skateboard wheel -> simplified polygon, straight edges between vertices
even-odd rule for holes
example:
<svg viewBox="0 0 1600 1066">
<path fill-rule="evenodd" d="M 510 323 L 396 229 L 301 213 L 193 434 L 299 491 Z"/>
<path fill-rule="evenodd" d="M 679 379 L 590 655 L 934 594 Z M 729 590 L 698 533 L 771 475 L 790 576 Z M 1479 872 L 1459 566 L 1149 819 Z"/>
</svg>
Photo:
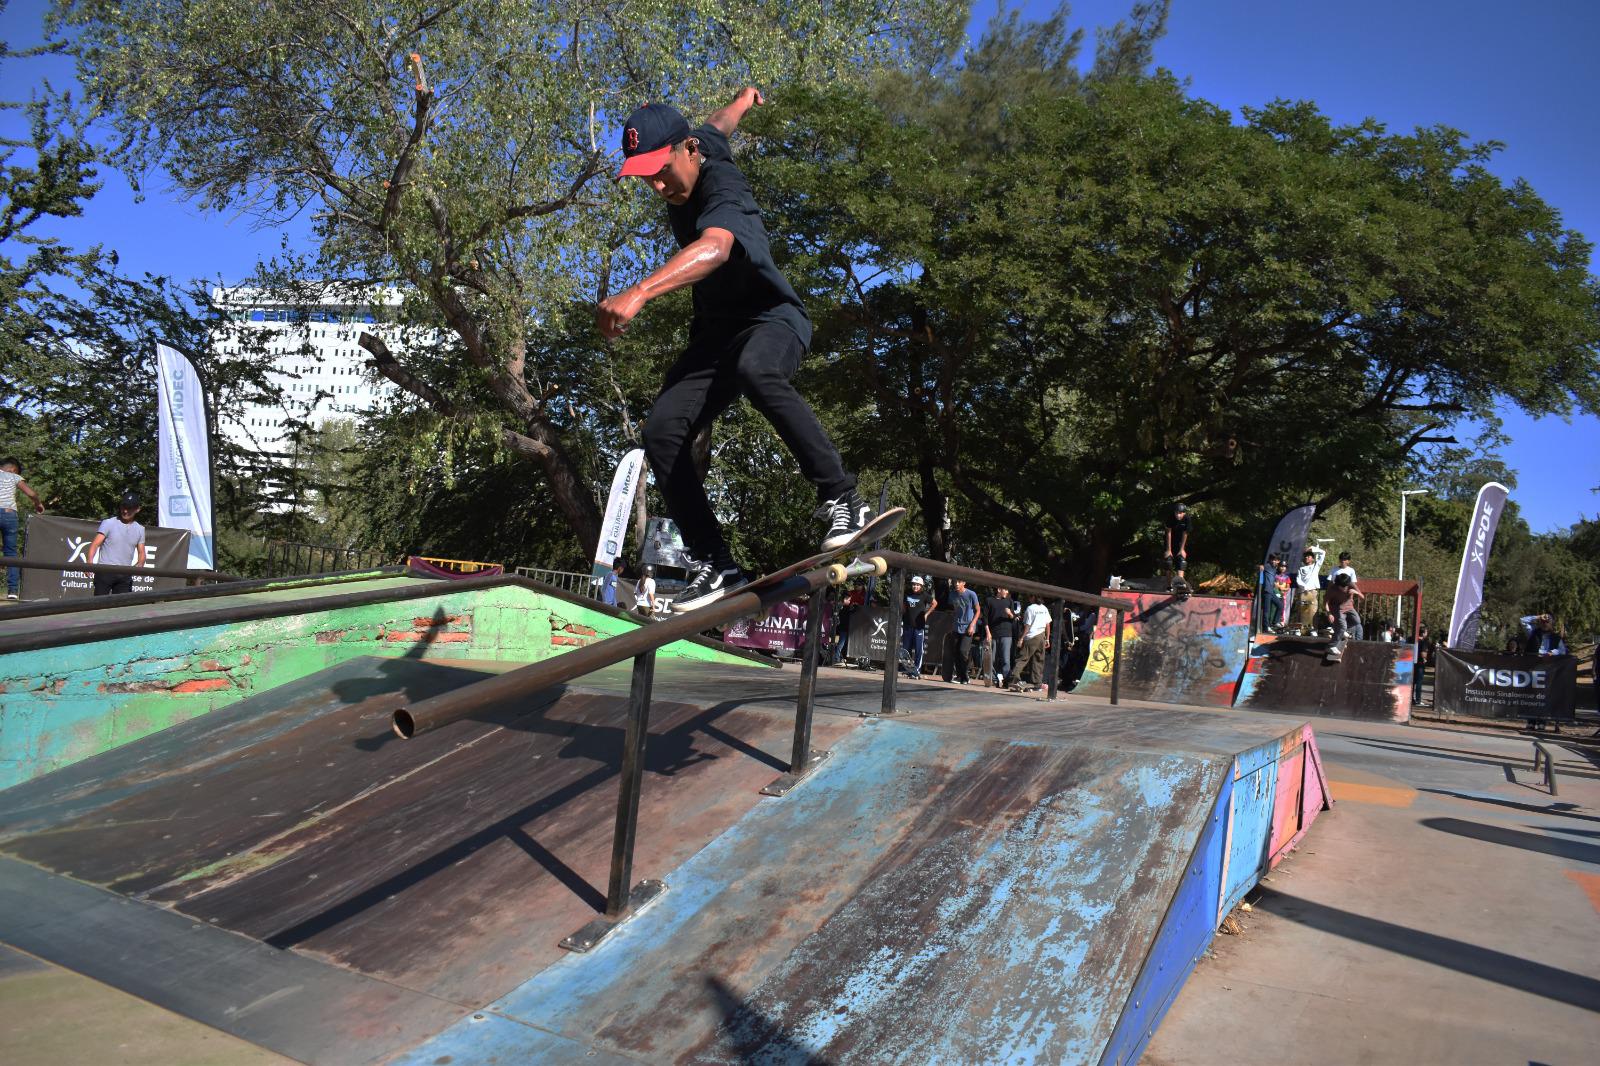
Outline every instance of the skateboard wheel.
<svg viewBox="0 0 1600 1066">
<path fill-rule="evenodd" d="M 834 563 L 829 566 L 827 570 L 828 580 L 831 585 L 841 585 L 847 580 L 848 574 L 845 565 L 838 563 Z"/>
<path fill-rule="evenodd" d="M 888 569 L 886 561 L 881 557 L 872 557 L 868 561 L 872 566 L 872 571 L 874 575 L 879 576 L 885 575 Z"/>
</svg>

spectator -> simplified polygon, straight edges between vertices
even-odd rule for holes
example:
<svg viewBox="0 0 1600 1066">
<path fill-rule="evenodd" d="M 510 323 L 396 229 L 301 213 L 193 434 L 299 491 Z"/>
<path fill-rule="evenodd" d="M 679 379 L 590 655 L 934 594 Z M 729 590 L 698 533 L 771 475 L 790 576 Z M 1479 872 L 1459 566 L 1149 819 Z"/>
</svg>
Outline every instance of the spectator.
<svg viewBox="0 0 1600 1066">
<path fill-rule="evenodd" d="M 616 558 L 613 563 L 610 573 L 602 577 L 601 598 L 603 603 L 613 607 L 617 607 L 618 585 L 624 566 L 622 558 Z"/>
<path fill-rule="evenodd" d="M 139 500 L 131 492 L 124 495 L 119 505 L 117 515 L 106 519 L 101 523 L 88 551 L 87 560 L 91 565 L 97 562 L 114 565 L 144 567 L 146 552 L 144 527 L 135 520 L 140 508 Z M 95 573 L 93 579 L 93 596 L 132 593 L 132 576 L 127 574 Z"/>
<path fill-rule="evenodd" d="M 952 630 L 946 638 L 941 665 L 941 677 L 946 682 L 952 682 L 952 671 L 956 683 L 965 684 L 969 683 L 968 670 L 968 661 L 978 617 L 979 605 L 976 593 L 968 589 L 964 580 L 956 579 L 950 605 L 954 613 Z"/>
<path fill-rule="evenodd" d="M 636 613 L 645 618 L 652 618 L 657 612 L 656 584 L 653 566 L 647 565 L 642 568 L 640 580 L 635 584 L 634 609 Z"/>
<path fill-rule="evenodd" d="M 1013 624 L 1017 617 L 1019 604 L 1010 596 L 1008 588 L 1000 587 L 985 601 L 985 620 L 988 626 L 993 650 L 993 672 L 985 681 L 1002 684 L 1009 675 L 1013 650 L 1015 646 L 1013 637 L 1014 631 Z"/>
<path fill-rule="evenodd" d="M 1014 676 L 1010 680 L 1008 687 L 1031 692 L 1039 689 L 1042 679 L 1046 651 L 1049 646 L 1051 623 L 1050 613 L 1038 596 L 1029 596 L 1029 605 L 1024 613 L 1024 634 Z"/>
<path fill-rule="evenodd" d="M 992 663 L 992 645 L 989 638 L 989 631 L 983 607 L 984 597 L 979 597 L 980 606 L 973 627 L 973 638 L 968 658 L 968 676 L 986 677 L 987 663 Z"/>
<path fill-rule="evenodd" d="M 1522 617 L 1521 622 L 1524 632 L 1525 654 L 1544 656 L 1562 656 L 1568 653 L 1564 640 L 1556 626 L 1552 615 L 1547 613 Z"/>
<path fill-rule="evenodd" d="M 1262 630 L 1269 630 L 1273 624 L 1269 620 L 1277 564 L 1281 557 L 1275 552 L 1271 552 L 1268 556 L 1265 564 L 1258 565 L 1256 596 L 1257 611 L 1255 621 Z"/>
<path fill-rule="evenodd" d="M 6 457 L 0 464 L 0 549 L 5 557 L 17 557 L 18 551 L 19 514 L 15 494 L 20 491 L 32 500 L 35 513 L 44 513 L 44 507 L 38 495 L 22 478 L 22 467 L 20 461 L 13 457 Z M 6 574 L 7 600 L 18 600 L 20 591 L 20 568 L 7 567 Z"/>
<path fill-rule="evenodd" d="M 1279 617 L 1277 632 L 1282 633 L 1289 625 L 1294 599 L 1295 574 L 1290 571 L 1288 559 L 1280 559 L 1274 581 L 1274 586 L 1277 596 Z"/>
<path fill-rule="evenodd" d="M 1329 577 L 1335 578 L 1342 573 L 1349 573 L 1352 585 L 1358 585 L 1358 575 L 1353 567 L 1351 553 L 1343 550 L 1339 555 L 1339 565 Z"/>
<path fill-rule="evenodd" d="M 1321 582 L 1320 568 L 1325 557 L 1325 551 L 1319 546 L 1307 547 L 1303 553 L 1303 564 L 1298 570 L 1295 580 L 1295 595 L 1294 627 L 1296 635 L 1306 632 L 1314 632 L 1314 618 L 1317 608 Z"/>
<path fill-rule="evenodd" d="M 912 576 L 910 589 L 905 598 L 902 621 L 902 645 L 906 651 L 909 661 L 909 678 L 920 680 L 925 652 L 926 627 L 929 615 L 938 606 L 935 597 L 925 590 L 924 580 L 919 576 Z"/>
<path fill-rule="evenodd" d="M 856 583 L 848 591 L 843 605 L 840 611 L 832 664 L 836 666 L 848 657 L 850 634 L 855 615 L 865 604 L 865 589 L 860 583 Z"/>
<path fill-rule="evenodd" d="M 1413 671 L 1413 702 L 1420 704 L 1425 670 L 1433 665 L 1435 645 L 1426 624 L 1419 625 L 1415 663 Z"/>
</svg>

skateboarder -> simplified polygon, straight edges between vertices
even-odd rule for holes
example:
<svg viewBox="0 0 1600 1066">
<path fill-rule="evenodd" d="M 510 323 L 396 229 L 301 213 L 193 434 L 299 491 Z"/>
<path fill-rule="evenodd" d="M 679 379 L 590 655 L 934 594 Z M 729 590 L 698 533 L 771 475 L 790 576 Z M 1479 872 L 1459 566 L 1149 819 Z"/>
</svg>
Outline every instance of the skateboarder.
<svg viewBox="0 0 1600 1066">
<path fill-rule="evenodd" d="M 39 496 L 22 478 L 22 468 L 19 459 L 7 457 L 0 464 L 0 538 L 3 542 L 3 554 L 8 557 L 16 556 L 19 525 L 16 493 L 20 491 L 32 500 L 35 513 L 44 513 L 44 506 Z M 20 588 L 20 569 L 8 566 L 6 574 L 7 586 L 7 600 L 17 600 Z"/>
<path fill-rule="evenodd" d="M 795 291 L 777 269 L 751 188 L 732 159 L 728 138 L 751 107 L 765 103 L 758 89 L 749 86 L 693 130 L 676 108 L 655 102 L 636 109 L 626 120 L 621 140 L 625 161 L 618 177 L 637 176 L 666 202 L 668 219 L 680 251 L 641 281 L 601 301 L 596 316 L 598 330 L 609 340 L 621 334 L 650 299 L 692 285 L 693 310 L 688 347 L 669 370 L 643 430 L 646 455 L 691 559 L 688 584 L 674 603 L 674 611 L 689 611 L 713 601 L 751 580 L 733 558 L 710 505 L 692 453 L 695 439 L 742 394 L 769 420 L 819 495 L 817 517 L 827 523 L 820 543 L 824 552 L 849 544 L 873 515 L 815 415 L 791 384 L 812 338 L 812 326 Z"/>
<path fill-rule="evenodd" d="M 1187 563 L 1187 542 L 1192 526 L 1192 519 L 1185 504 L 1180 502 L 1173 505 L 1172 514 L 1165 524 L 1165 564 L 1171 578 L 1171 588 L 1176 591 L 1186 588 L 1185 574 Z"/>
<path fill-rule="evenodd" d="M 125 494 L 120 502 L 117 514 L 102 521 L 88 549 L 87 562 L 92 565 L 97 562 L 108 564 L 143 567 L 146 559 L 145 529 L 135 520 L 141 506 L 137 496 L 130 492 Z M 93 596 L 133 593 L 132 576 L 124 574 L 96 573 L 93 578 Z"/>
<path fill-rule="evenodd" d="M 1342 655 L 1347 636 L 1359 640 L 1364 636 L 1357 605 L 1366 599 L 1347 573 L 1340 572 L 1336 574 L 1326 591 L 1325 607 L 1332 620 L 1333 640 L 1328 653 L 1330 658 L 1338 659 Z"/>
</svg>

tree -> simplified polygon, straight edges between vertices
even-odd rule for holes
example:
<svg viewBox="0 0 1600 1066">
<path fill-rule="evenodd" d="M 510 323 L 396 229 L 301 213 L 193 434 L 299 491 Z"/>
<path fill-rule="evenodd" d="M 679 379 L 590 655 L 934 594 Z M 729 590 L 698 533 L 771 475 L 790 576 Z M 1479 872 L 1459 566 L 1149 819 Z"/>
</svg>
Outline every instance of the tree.
<svg viewBox="0 0 1600 1066">
<path fill-rule="evenodd" d="M 116 159 L 133 175 L 158 166 L 206 208 L 246 211 L 266 222 L 313 210 L 318 222 L 314 267 L 319 278 L 403 284 L 413 318 L 431 323 L 449 341 L 426 354 L 372 346 L 376 368 L 437 414 L 494 423 L 498 446 L 533 463 L 578 542 L 593 544 L 600 518 L 592 487 L 620 430 L 595 416 L 612 410 L 608 353 L 590 331 L 580 344 L 554 331 L 569 305 L 607 289 L 661 241 L 661 229 L 634 190 L 609 188 L 608 127 L 638 100 L 672 98 L 691 112 L 706 110 L 741 84 L 856 79 L 879 64 L 927 60 L 945 49 L 964 18 L 966 6 L 946 0 L 873 0 L 841 5 L 730 0 L 702 3 L 470 0 L 440 6 L 408 0 L 372 0 L 365 4 L 271 0 L 256 5 L 174 5 L 145 0 L 58 0 L 59 23 L 72 33 L 84 85 L 124 139 Z"/>
<path fill-rule="evenodd" d="M 820 310 L 819 348 L 833 351 L 835 414 L 856 461 L 867 454 L 917 480 L 928 540 L 938 553 L 947 490 L 963 523 L 1020 566 L 1078 585 L 1101 581 L 1115 567 L 1154 564 L 1155 520 L 1174 499 L 1201 505 L 1214 550 L 1250 567 L 1275 515 L 1304 498 L 1374 509 L 1426 444 L 1450 441 L 1451 424 L 1509 401 L 1531 412 L 1600 411 L 1600 290 L 1586 269 L 1592 248 L 1524 183 L 1503 184 L 1483 167 L 1494 149 L 1442 128 L 1395 135 L 1374 122 L 1337 127 L 1308 104 L 1279 102 L 1246 113 L 1243 125 L 1165 76 L 1074 81 L 1059 62 L 1073 45 L 1062 29 L 1004 28 L 989 62 L 936 72 L 926 87 L 827 88 L 771 117 L 758 140 L 760 181 L 777 191 L 795 260 L 807 266 L 810 305 Z"/>
<path fill-rule="evenodd" d="M 40 80 L 29 99 L 0 105 L 27 118 L 28 136 L 0 140 L 0 433 L 52 510 L 88 517 L 106 515 L 122 491 L 132 489 L 153 500 L 156 483 L 157 414 L 152 343 L 159 338 L 194 352 L 213 389 L 213 402 L 227 410 L 236 398 L 271 394 L 260 355 L 226 360 L 212 357 L 211 337 L 227 328 L 202 286 L 177 287 L 163 277 L 130 278 L 118 271 L 116 252 L 102 248 L 72 249 L 45 233 L 51 220 L 75 217 L 98 190 L 101 153 L 89 138 L 78 101 Z M 9 68 L 62 51 L 60 44 L 16 50 L 0 43 L 0 62 Z M 226 468 L 231 457 L 224 445 L 216 459 Z"/>
</svg>

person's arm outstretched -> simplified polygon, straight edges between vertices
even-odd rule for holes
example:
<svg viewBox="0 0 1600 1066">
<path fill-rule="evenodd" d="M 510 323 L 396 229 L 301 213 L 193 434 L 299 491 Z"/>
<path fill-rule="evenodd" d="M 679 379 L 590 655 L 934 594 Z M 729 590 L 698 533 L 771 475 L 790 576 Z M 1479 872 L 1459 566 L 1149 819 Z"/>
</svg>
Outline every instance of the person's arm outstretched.
<svg viewBox="0 0 1600 1066">
<path fill-rule="evenodd" d="M 751 107 L 763 105 L 765 101 L 760 91 L 751 85 L 740 90 L 732 102 L 710 115 L 706 122 L 725 135 L 731 135 Z"/>
<path fill-rule="evenodd" d="M 597 327 L 605 338 L 613 339 L 621 334 L 649 300 L 700 281 L 727 262 L 732 252 L 734 237 L 730 231 L 715 227 L 707 227 L 696 240 L 681 249 L 666 262 L 641 281 L 604 300 L 599 304 L 596 315 Z"/>
<path fill-rule="evenodd" d="M 34 489 L 29 486 L 26 482 L 19 479 L 16 483 L 16 489 L 32 499 L 36 513 L 43 514 L 45 509 L 41 499 Z"/>
</svg>

